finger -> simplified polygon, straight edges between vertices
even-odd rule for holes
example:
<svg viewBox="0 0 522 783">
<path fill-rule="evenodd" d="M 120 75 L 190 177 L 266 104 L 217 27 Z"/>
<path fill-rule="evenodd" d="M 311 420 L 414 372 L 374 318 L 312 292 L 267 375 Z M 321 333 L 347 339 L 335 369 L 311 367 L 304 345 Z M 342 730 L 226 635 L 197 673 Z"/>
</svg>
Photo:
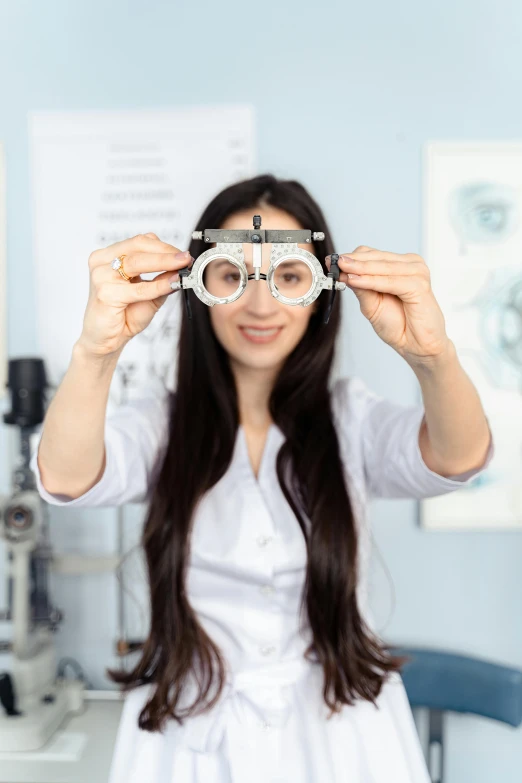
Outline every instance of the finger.
<svg viewBox="0 0 522 783">
<path fill-rule="evenodd" d="M 175 254 L 181 251 L 180 249 L 168 243 L 163 242 L 154 236 L 148 236 L 144 234 L 139 235 L 93 251 L 89 258 L 89 267 L 93 268 L 110 262 L 115 258 L 123 254 L 129 255 L 137 252 L 166 253 Z"/>
<path fill-rule="evenodd" d="M 404 261 L 369 260 L 356 260 L 349 258 L 340 256 L 338 264 L 341 270 L 348 273 L 360 274 L 392 276 L 429 274 L 427 266 L 424 263 L 418 262 L 405 263 Z"/>
<path fill-rule="evenodd" d="M 396 276 L 364 275 L 360 276 L 354 275 L 348 275 L 347 284 L 350 287 L 356 289 L 368 289 L 377 292 L 395 294 L 401 298 L 415 295 L 424 294 L 431 290 L 430 282 L 423 276 Z"/>
<path fill-rule="evenodd" d="M 105 304 L 113 306 L 126 306 L 134 302 L 143 301 L 152 301 L 170 294 L 172 290 L 169 279 L 172 275 L 169 273 L 164 273 L 149 281 L 140 279 L 136 282 L 131 284 L 127 281 L 116 281 L 103 283 L 97 290 L 96 294 L 98 299 Z"/>
<path fill-rule="evenodd" d="M 174 281 L 179 282 L 179 274 L 175 273 L 174 272 L 174 276 L 171 271 L 166 271 L 159 274 L 154 278 L 154 281 L 160 281 L 164 280 L 168 281 L 170 290 L 167 294 L 157 298 L 157 300 L 153 300 L 155 303 L 160 301 L 160 300 L 164 301 L 171 294 L 180 289 L 176 288 L 173 289 L 170 284 Z M 136 284 L 142 278 L 136 277 L 129 281 L 133 284 Z"/>
<path fill-rule="evenodd" d="M 172 293 L 173 295 L 176 291 L 172 290 L 167 294 L 157 298 L 153 300 L 152 299 L 152 303 L 156 308 L 158 310 L 159 310 Z"/>
<path fill-rule="evenodd" d="M 157 280 L 164 279 L 168 281 L 170 290 L 169 290 L 168 294 L 159 298 L 164 301 L 168 296 L 176 291 L 182 289 L 176 288 L 171 288 L 171 283 L 174 281 L 179 282 L 179 274 L 175 273 L 173 276 L 170 270 L 159 275 L 153 279 Z"/>
<path fill-rule="evenodd" d="M 339 263 L 342 259 L 346 259 L 352 256 L 356 257 L 358 260 L 368 258 L 367 253 L 371 251 L 378 252 L 381 252 L 376 249 L 364 245 L 360 245 L 353 251 L 349 254 L 339 254 Z M 331 256 L 329 255 L 325 257 L 325 264 L 329 270 L 330 269 L 331 263 Z"/>
<path fill-rule="evenodd" d="M 193 260 L 188 251 L 174 253 L 133 253 L 127 256 L 124 260 L 124 270 L 127 275 L 134 277 L 143 274 L 164 271 L 174 271 L 191 265 Z"/>
<path fill-rule="evenodd" d="M 123 262 L 123 270 L 132 280 L 126 281 L 117 270 L 112 269 L 111 263 L 106 263 L 101 266 L 96 266 L 90 270 L 91 279 L 97 284 L 108 282 L 119 282 L 123 283 L 130 282 L 134 284 L 141 280 L 140 274 L 164 272 L 172 276 L 172 272 L 191 265 L 193 261 L 190 252 L 186 251 L 178 257 L 172 254 L 161 253 L 157 254 L 144 254 L 126 257 Z M 155 280 L 160 276 L 156 275 Z"/>
<path fill-rule="evenodd" d="M 424 261 L 419 255 L 411 253 L 407 254 L 399 254 L 373 249 L 362 251 L 357 250 L 349 253 L 344 253 L 340 255 L 340 259 L 352 258 L 356 260 L 374 260 L 411 262 L 420 262 L 424 263 Z"/>
<path fill-rule="evenodd" d="M 353 251 L 349 254 L 339 254 L 339 261 L 346 259 L 353 256 L 359 259 L 367 258 L 367 252 L 372 251 L 380 252 L 374 248 L 370 248 L 369 246 L 360 245 Z M 331 262 L 331 256 L 329 255 L 325 257 L 325 263 L 328 268 L 330 268 Z"/>
</svg>

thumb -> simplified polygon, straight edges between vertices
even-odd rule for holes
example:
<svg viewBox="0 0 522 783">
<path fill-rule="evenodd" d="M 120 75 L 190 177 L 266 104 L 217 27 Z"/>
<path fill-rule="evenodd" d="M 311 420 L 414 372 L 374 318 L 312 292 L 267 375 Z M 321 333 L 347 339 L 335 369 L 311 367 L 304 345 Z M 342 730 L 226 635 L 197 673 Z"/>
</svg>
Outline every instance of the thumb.
<svg viewBox="0 0 522 783">
<path fill-rule="evenodd" d="M 359 302 L 361 312 L 367 318 L 374 313 L 379 304 L 380 296 L 378 292 L 371 290 L 353 287 L 349 283 L 348 286 L 353 291 Z"/>
<path fill-rule="evenodd" d="M 159 241 L 159 237 L 156 234 L 152 232 L 147 232 L 149 233 L 144 234 L 144 236 L 151 238 L 158 239 Z"/>
<path fill-rule="evenodd" d="M 158 309 L 161 308 L 166 301 L 171 295 L 171 294 L 176 293 L 177 289 L 173 289 L 168 293 L 152 300 L 154 304 Z M 167 271 L 157 275 L 154 279 L 157 280 L 168 279 L 172 275 L 172 271 Z"/>
</svg>

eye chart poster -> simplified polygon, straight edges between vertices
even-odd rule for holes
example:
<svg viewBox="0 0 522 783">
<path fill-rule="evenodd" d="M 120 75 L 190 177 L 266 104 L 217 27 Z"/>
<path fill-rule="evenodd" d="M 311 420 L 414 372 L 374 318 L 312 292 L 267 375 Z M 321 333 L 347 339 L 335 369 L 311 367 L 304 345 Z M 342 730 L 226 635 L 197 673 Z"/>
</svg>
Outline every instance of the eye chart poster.
<svg viewBox="0 0 522 783">
<path fill-rule="evenodd" d="M 254 175 L 254 119 L 252 106 L 202 107 L 156 111 L 36 112 L 29 115 L 32 162 L 34 249 L 40 350 L 54 385 L 60 381 L 69 363 L 72 346 L 81 333 L 89 286 L 88 257 L 92 251 L 140 233 L 153 232 L 166 242 L 187 250 L 195 223 L 205 206 L 223 187 Z M 119 400 L 124 392 L 131 394 L 153 375 L 169 381 L 172 374 L 180 297 L 172 295 L 147 329 L 128 344 L 121 356 L 111 392 L 110 404 Z"/>
<path fill-rule="evenodd" d="M 424 256 L 431 271 L 433 289 L 444 313 L 448 333 L 456 346 L 461 363 L 477 388 L 489 420 L 495 442 L 495 456 L 487 469 L 467 486 L 451 494 L 421 502 L 421 525 L 431 529 L 522 529 L 522 143 L 432 143 L 425 148 Z"/>
<path fill-rule="evenodd" d="M 69 364 L 73 345 L 80 335 L 89 291 L 88 257 L 92 251 L 140 233 L 153 232 L 166 242 L 187 250 L 196 221 L 209 201 L 224 187 L 255 175 L 254 114 L 251 106 L 209 107 L 205 106 L 153 111 L 37 112 L 30 116 L 33 212 L 33 238 L 37 299 L 37 315 L 40 355 L 44 358 L 51 384 L 58 386 Z M 140 545 L 144 504 L 108 509 L 53 509 L 52 544 L 55 551 L 125 555 L 120 571 L 76 576 L 54 575 L 54 594 L 65 619 L 56 638 L 57 656 L 71 656 L 80 662 L 94 688 L 114 688 L 105 675 L 106 667 L 128 668 L 132 661 L 114 657 L 116 639 L 141 639 L 147 634 L 149 606 L 144 559 Z M 146 330 L 128 343 L 121 355 L 111 387 L 108 413 L 132 397 L 140 397 L 143 389 L 157 377 L 172 388 L 174 382 L 181 296 L 171 295 Z M 106 520 L 114 517 L 115 526 Z"/>
</svg>

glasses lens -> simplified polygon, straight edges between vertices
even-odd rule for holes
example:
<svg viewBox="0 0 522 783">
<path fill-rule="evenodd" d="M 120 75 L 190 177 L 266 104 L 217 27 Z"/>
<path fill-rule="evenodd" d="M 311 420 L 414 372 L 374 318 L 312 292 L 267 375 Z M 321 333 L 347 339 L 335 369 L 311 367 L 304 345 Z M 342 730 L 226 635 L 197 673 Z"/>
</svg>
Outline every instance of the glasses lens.
<svg viewBox="0 0 522 783">
<path fill-rule="evenodd" d="M 297 299 L 307 294 L 312 285 L 312 273 L 308 265 L 300 259 L 289 259 L 279 264 L 275 270 L 273 278 L 273 282 L 279 293 L 288 298 Z"/>
<path fill-rule="evenodd" d="M 203 273 L 203 283 L 208 293 L 212 296 L 219 298 L 225 298 L 234 294 L 240 286 L 241 277 L 238 267 L 225 258 L 216 255 L 206 267 Z"/>
</svg>

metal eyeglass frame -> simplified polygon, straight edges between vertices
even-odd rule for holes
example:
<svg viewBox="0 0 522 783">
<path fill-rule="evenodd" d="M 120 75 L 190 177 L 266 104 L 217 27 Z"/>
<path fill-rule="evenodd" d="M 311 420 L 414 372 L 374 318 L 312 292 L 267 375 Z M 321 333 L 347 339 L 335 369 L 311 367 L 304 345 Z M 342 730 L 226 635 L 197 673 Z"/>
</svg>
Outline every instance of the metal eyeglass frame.
<svg viewBox="0 0 522 783">
<path fill-rule="evenodd" d="M 192 318 L 188 293 L 188 289 L 192 288 L 196 296 L 208 306 L 233 302 L 242 295 L 250 279 L 265 280 L 273 297 L 285 304 L 307 306 L 313 303 L 324 289 L 331 290 L 330 299 L 325 316 L 324 323 L 328 323 L 332 309 L 336 291 L 346 289 L 345 283 L 339 282 L 340 270 L 338 264 L 338 254 L 331 254 L 330 272 L 326 276 L 318 259 L 308 251 L 298 247 L 298 243 L 304 244 L 324 240 L 324 233 L 302 229 L 298 230 L 279 230 L 261 229 L 261 216 L 253 215 L 253 229 L 244 230 L 220 229 L 208 229 L 192 232 L 192 239 L 211 243 L 218 243 L 216 247 L 210 248 L 199 255 L 190 268 L 188 266 L 179 270 L 179 281 L 171 283 L 172 290 L 183 289 L 188 318 Z M 308 291 L 303 295 L 296 298 L 289 298 L 279 292 L 273 280 L 276 269 L 285 260 L 300 258 L 311 271 L 312 283 Z M 237 290 L 228 297 L 217 297 L 209 293 L 203 282 L 203 276 L 205 269 L 216 256 L 226 259 L 238 269 L 240 278 Z M 260 270 L 262 262 L 262 243 L 272 244 L 268 274 L 262 274 Z M 254 274 L 247 275 L 243 247 L 247 243 L 252 243 Z"/>
</svg>

